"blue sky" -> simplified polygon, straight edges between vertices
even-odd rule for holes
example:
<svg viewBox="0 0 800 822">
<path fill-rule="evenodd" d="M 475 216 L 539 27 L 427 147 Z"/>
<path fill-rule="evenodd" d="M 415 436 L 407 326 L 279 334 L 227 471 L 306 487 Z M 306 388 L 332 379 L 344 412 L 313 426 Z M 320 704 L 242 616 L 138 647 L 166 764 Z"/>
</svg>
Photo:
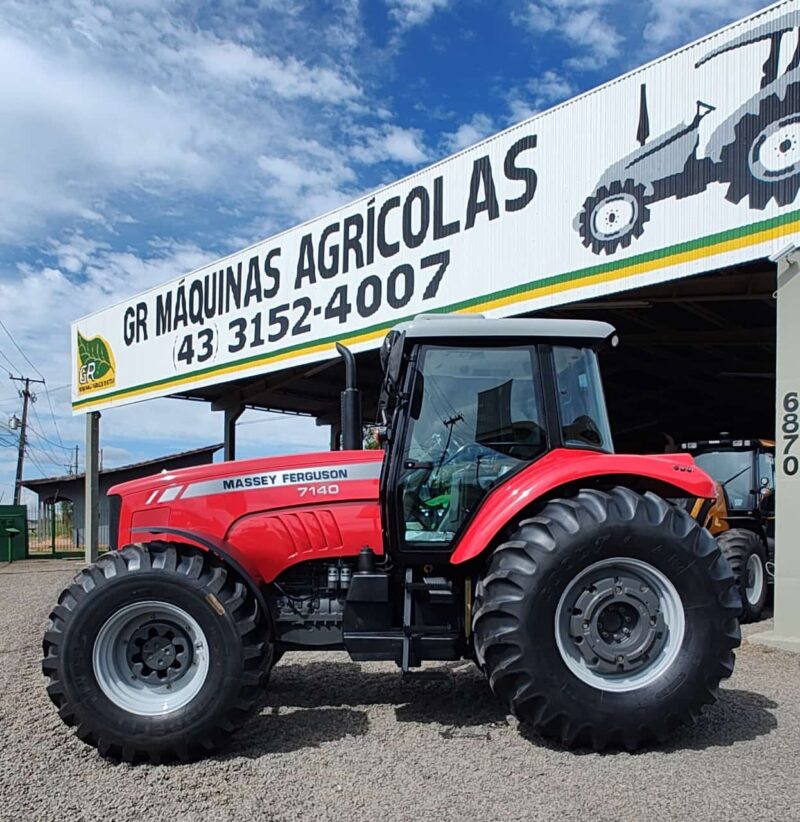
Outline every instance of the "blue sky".
<svg viewBox="0 0 800 822">
<path fill-rule="evenodd" d="M 69 408 L 69 321 L 184 272 L 345 202 L 769 4 L 755 0 L 315 0 L 251 0 L 247 2 L 174 2 L 170 0 L 0 0 L 0 303 L 8 333 L 0 328 L 0 363 L 3 369 L 47 378 L 32 420 L 27 477 L 63 473 L 71 447 L 83 440 L 83 417 L 73 418 Z M 102 428 L 105 465 L 121 464 L 219 440 L 222 421 L 205 407 L 169 399 L 104 412 Z M 327 432 L 306 421 L 249 412 L 243 419 L 239 437 L 246 455 L 327 447 Z M 21 406 L 11 381 L 0 393 L 0 490 L 6 503 L 12 495 L 15 435 L 4 424 Z"/>
</svg>

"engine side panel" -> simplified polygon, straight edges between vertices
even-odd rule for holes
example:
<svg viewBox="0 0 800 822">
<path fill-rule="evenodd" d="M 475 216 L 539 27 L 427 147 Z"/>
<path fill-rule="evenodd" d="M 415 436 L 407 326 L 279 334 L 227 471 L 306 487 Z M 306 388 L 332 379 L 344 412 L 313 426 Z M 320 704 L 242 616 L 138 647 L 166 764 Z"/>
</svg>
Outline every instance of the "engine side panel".
<svg viewBox="0 0 800 822">
<path fill-rule="evenodd" d="M 236 546 L 248 560 L 263 581 L 271 582 L 291 565 L 313 559 L 325 560 L 357 555 L 366 544 L 377 554 L 382 554 L 382 537 L 379 505 L 374 502 L 347 502 L 320 507 L 295 508 L 278 512 L 253 514 L 240 519 L 232 526 L 225 540 Z"/>
<path fill-rule="evenodd" d="M 635 477 L 659 486 L 668 486 L 674 491 L 673 495 L 711 499 L 715 496 L 715 484 L 709 476 L 694 464 L 694 460 L 687 454 L 655 455 L 651 456 L 614 454 L 566 449 L 557 449 L 515 474 L 489 494 L 459 540 L 451 557 L 451 562 L 457 564 L 476 558 L 490 545 L 502 528 L 527 507 L 560 486 L 604 476 Z"/>
</svg>

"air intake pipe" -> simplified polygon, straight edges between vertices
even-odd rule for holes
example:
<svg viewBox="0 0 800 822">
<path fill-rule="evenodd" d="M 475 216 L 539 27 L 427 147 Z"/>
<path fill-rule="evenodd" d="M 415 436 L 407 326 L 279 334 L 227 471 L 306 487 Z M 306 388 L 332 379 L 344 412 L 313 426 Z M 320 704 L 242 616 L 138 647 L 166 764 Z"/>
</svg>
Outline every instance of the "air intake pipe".
<svg viewBox="0 0 800 822">
<path fill-rule="evenodd" d="M 346 373 L 345 390 L 341 392 L 341 450 L 361 450 L 363 446 L 361 400 L 360 393 L 357 387 L 357 375 L 355 357 L 353 353 L 344 345 L 337 343 L 335 348 L 344 360 Z"/>
</svg>

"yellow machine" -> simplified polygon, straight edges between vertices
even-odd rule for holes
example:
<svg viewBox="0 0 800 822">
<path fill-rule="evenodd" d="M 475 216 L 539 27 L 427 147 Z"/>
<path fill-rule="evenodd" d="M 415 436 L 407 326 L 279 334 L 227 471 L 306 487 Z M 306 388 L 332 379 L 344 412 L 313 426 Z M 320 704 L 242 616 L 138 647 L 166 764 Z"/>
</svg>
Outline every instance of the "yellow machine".
<svg viewBox="0 0 800 822">
<path fill-rule="evenodd" d="M 717 538 L 721 549 L 728 559 L 739 582 L 743 605 L 742 622 L 759 620 L 767 598 L 774 560 L 774 441 L 763 439 L 725 439 L 685 442 L 681 448 L 693 455 L 696 461 L 717 483 L 717 497 L 710 505 L 704 500 L 697 500 L 691 513 Z"/>
</svg>

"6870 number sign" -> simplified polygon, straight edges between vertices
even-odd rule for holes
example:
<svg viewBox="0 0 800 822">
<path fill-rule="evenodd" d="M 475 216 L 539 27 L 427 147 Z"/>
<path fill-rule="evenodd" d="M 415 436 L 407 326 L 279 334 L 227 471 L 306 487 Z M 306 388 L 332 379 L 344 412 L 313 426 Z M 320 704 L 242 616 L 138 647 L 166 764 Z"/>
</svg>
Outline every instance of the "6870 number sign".
<svg viewBox="0 0 800 822">
<path fill-rule="evenodd" d="M 800 400 L 797 392 L 792 391 L 784 394 L 782 402 L 782 413 L 781 430 L 783 437 L 782 468 L 785 476 L 795 476 L 800 469 L 800 460 L 794 451 L 800 437 L 800 420 L 798 416 L 800 409 Z"/>
</svg>

